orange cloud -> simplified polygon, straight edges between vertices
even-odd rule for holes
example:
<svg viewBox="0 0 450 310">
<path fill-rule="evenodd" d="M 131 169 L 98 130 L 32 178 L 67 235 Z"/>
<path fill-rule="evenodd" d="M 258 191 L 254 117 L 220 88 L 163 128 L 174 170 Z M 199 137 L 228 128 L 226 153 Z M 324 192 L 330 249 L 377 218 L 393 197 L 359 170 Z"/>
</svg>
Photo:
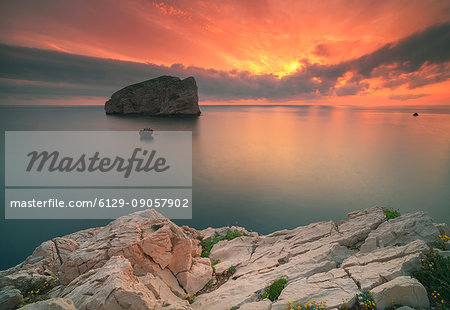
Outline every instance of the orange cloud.
<svg viewBox="0 0 450 310">
<path fill-rule="evenodd" d="M 0 41 L 7 44 L 57 50 L 80 55 L 155 64 L 169 67 L 174 64 L 181 64 L 185 67 L 211 69 L 221 72 L 249 72 L 255 79 L 264 80 L 266 75 L 274 76 L 281 80 L 313 68 L 338 66 L 379 50 L 389 43 L 398 41 L 435 24 L 449 22 L 450 2 L 436 0 L 428 1 L 410 0 L 406 6 L 404 1 L 325 1 L 229 0 L 194 0 L 190 1 L 174 0 L 155 1 L 141 0 L 72 2 L 43 0 L 39 5 L 24 6 L 17 2 L 1 2 L 0 7 L 3 13 L 0 22 Z M 336 95 L 349 95 L 363 91 L 367 94 L 374 94 L 384 87 L 399 87 L 407 83 L 412 88 L 423 87 L 431 82 L 442 83 L 443 70 L 449 70 L 443 65 L 424 65 L 411 71 L 405 70 L 397 61 L 376 65 L 369 77 L 349 69 L 337 78 L 339 83 L 332 92 Z M 326 77 L 310 76 L 309 84 L 318 86 L 312 93 L 323 93 Z"/>
</svg>

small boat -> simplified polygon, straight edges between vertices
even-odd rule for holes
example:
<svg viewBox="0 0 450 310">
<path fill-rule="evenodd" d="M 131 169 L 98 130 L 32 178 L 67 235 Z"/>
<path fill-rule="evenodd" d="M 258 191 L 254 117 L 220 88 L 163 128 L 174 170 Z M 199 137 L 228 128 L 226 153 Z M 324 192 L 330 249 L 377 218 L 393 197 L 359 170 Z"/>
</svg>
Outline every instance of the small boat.
<svg viewBox="0 0 450 310">
<path fill-rule="evenodd" d="M 420 115 L 416 112 L 412 115 L 416 117 Z"/>
<path fill-rule="evenodd" d="M 144 128 L 139 131 L 140 136 L 143 137 L 148 137 L 152 136 L 153 132 L 153 129 L 149 127 L 148 128 Z"/>
</svg>

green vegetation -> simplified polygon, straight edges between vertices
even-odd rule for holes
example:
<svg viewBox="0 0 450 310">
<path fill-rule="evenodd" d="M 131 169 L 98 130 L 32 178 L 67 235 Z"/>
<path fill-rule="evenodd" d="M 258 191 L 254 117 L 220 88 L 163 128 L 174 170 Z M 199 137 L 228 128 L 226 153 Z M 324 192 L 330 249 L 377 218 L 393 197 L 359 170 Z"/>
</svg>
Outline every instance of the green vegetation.
<svg viewBox="0 0 450 310">
<path fill-rule="evenodd" d="M 314 300 L 312 302 L 308 302 L 305 304 L 298 303 L 296 304 L 290 303 L 288 309 L 299 310 L 313 310 L 326 309 L 327 305 L 326 306 L 326 301 L 318 302 Z"/>
<path fill-rule="evenodd" d="M 236 268 L 235 266 L 231 266 L 226 272 L 226 274 L 232 275 L 233 274 L 236 272 Z"/>
<path fill-rule="evenodd" d="M 357 294 L 356 296 L 357 300 L 357 306 L 359 306 L 359 309 L 370 310 L 375 310 L 377 309 L 373 298 L 369 290 L 364 290 L 361 294 Z"/>
<path fill-rule="evenodd" d="M 235 266 L 231 266 L 231 267 L 224 271 L 220 276 L 222 276 L 222 278 L 226 278 L 227 279 L 233 275 L 236 271 L 236 267 Z"/>
<path fill-rule="evenodd" d="M 219 287 L 228 281 L 232 276 L 232 275 L 236 273 L 237 268 L 234 266 L 229 267 L 229 268 L 220 274 L 216 274 L 214 266 L 213 267 L 215 279 L 216 280 L 209 280 L 209 282 L 199 291 L 194 295 L 198 295 L 196 296 L 216 290 Z M 220 263 L 220 260 L 214 260 L 212 264 L 212 265 L 216 265 L 216 264 Z"/>
<path fill-rule="evenodd" d="M 397 218 L 397 217 L 401 216 L 401 213 L 397 210 L 385 209 L 384 212 L 385 215 L 388 220 L 391 219 Z"/>
<path fill-rule="evenodd" d="M 217 238 L 201 240 L 202 250 L 201 256 L 204 257 L 209 257 L 210 253 L 211 250 L 214 245 L 220 241 L 225 240 L 225 237 L 215 237 Z"/>
<path fill-rule="evenodd" d="M 427 291 L 431 306 L 437 310 L 446 309 L 450 309 L 450 257 L 444 257 L 435 252 L 431 247 L 425 258 L 421 260 L 421 266 L 420 270 L 413 273 L 413 276 L 424 285 Z"/>
<path fill-rule="evenodd" d="M 213 260 L 212 264 L 211 262 L 211 267 L 212 267 L 214 274 L 215 272 L 215 265 L 216 265 L 222 261 L 219 259 L 217 260 Z"/>
<path fill-rule="evenodd" d="M 186 300 L 190 303 L 188 304 L 192 304 L 194 302 L 196 293 L 193 293 L 191 296 L 188 292 L 186 295 Z"/>
<path fill-rule="evenodd" d="M 243 233 L 237 230 L 232 230 L 228 229 L 225 236 L 218 236 L 211 239 L 206 239 L 201 242 L 202 247 L 202 251 L 201 256 L 204 257 L 209 257 L 211 249 L 212 249 L 214 245 L 221 241 L 226 240 L 232 240 L 238 237 L 245 236 L 253 237 L 253 235 L 249 234 Z"/>
<path fill-rule="evenodd" d="M 280 278 L 272 283 L 272 284 L 265 288 L 265 290 L 261 297 L 261 299 L 269 298 L 271 301 L 275 301 L 280 295 L 282 291 L 286 285 L 288 281 L 284 278 Z"/>
<path fill-rule="evenodd" d="M 243 233 L 237 230 L 231 231 L 233 230 L 228 229 L 226 235 L 226 239 L 228 240 L 232 240 L 238 237 L 244 236 L 253 237 L 253 235 L 249 234 Z"/>
<path fill-rule="evenodd" d="M 449 238 L 447 235 L 441 235 L 437 236 L 439 237 L 438 241 L 436 243 L 436 247 L 444 251 L 447 250 L 448 241 L 450 240 L 450 236 Z"/>
<path fill-rule="evenodd" d="M 47 295 L 52 289 L 60 284 L 59 282 L 59 278 L 52 275 L 51 279 L 47 281 L 45 281 L 38 287 L 25 293 L 24 296 L 24 302 L 18 307 L 22 307 L 28 304 L 34 303 L 39 301 L 48 299 Z"/>
</svg>

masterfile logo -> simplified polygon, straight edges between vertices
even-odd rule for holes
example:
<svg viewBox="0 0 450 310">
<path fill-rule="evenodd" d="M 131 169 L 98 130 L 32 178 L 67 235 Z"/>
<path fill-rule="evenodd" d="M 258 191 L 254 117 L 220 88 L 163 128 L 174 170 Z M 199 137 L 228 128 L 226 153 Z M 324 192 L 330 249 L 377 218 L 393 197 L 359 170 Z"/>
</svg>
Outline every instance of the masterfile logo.
<svg viewBox="0 0 450 310">
<path fill-rule="evenodd" d="M 5 219 L 112 219 L 132 212 L 156 207 L 166 217 L 177 219 L 188 219 L 192 217 L 192 133 L 184 131 L 178 132 L 154 132 L 151 138 L 144 138 L 136 131 L 76 131 L 49 132 L 7 131 L 5 137 Z"/>
<path fill-rule="evenodd" d="M 137 131 L 67 131 L 53 132 L 39 131 L 35 132 L 23 131 L 6 131 L 5 136 L 5 186 L 181 186 L 192 186 L 192 133 L 187 131 L 163 131 L 154 133 L 152 139 L 142 139 Z"/>
<path fill-rule="evenodd" d="M 34 169 L 39 172 L 46 168 L 50 172 L 58 171 L 63 172 L 96 172 L 94 171 L 108 172 L 114 170 L 124 173 L 124 177 L 128 178 L 133 170 L 136 172 L 163 172 L 170 168 L 166 163 L 165 157 L 156 157 L 156 150 L 149 151 L 139 148 L 135 148 L 132 153 L 131 157 L 126 159 L 117 155 L 114 159 L 109 157 L 100 158 L 100 152 L 96 152 L 90 157 L 86 154 L 82 154 L 79 158 L 75 158 L 68 156 L 63 157 L 57 150 L 50 153 L 47 151 L 33 151 L 26 155 L 31 158 L 26 170 L 28 173 Z"/>
</svg>

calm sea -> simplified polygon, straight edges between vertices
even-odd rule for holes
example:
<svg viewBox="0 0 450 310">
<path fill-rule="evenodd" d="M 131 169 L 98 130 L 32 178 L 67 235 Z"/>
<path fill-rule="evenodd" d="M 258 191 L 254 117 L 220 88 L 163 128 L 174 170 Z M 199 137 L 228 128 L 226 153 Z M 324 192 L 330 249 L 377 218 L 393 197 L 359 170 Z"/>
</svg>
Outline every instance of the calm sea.
<svg viewBox="0 0 450 310">
<path fill-rule="evenodd" d="M 194 119 L 172 118 L 106 116 L 102 107 L 0 107 L 0 130 L 138 130 L 143 127 L 152 127 L 157 130 L 185 130 L 193 132 L 193 220 L 176 222 L 199 228 L 238 224 L 261 233 L 308 224 L 315 221 L 344 219 L 347 212 L 376 205 L 397 209 L 404 213 L 424 209 L 439 222 L 450 223 L 450 107 L 423 107 L 371 108 L 310 106 L 202 106 L 202 117 Z M 1 241 L 0 270 L 21 262 L 43 241 L 82 229 L 107 224 L 105 220 L 5 220 L 2 210 L 0 223 Z M 0 150 L 0 174 L 4 176 L 4 142 Z M 413 118 L 412 113 L 417 111 L 421 116 Z M 2 190 L 0 202 L 5 200 Z M 5 186 L 3 176 L 0 185 Z"/>
</svg>

